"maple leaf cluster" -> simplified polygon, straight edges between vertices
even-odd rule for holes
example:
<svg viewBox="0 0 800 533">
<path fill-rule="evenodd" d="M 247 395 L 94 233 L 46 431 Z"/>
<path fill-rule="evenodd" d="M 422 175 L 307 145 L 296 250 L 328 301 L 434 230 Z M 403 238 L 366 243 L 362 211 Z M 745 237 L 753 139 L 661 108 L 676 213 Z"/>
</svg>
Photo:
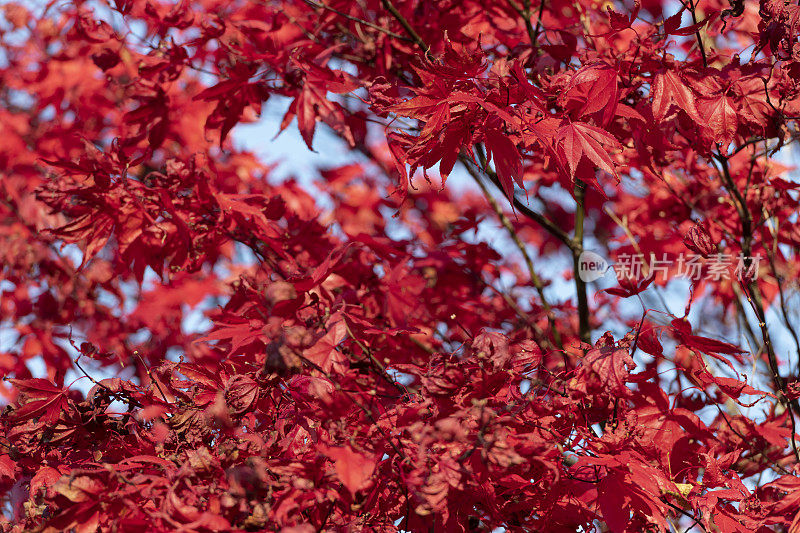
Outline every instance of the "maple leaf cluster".
<svg viewBox="0 0 800 533">
<path fill-rule="evenodd" d="M 799 185 L 783 161 L 798 139 L 800 104 L 800 6 L 788 2 L 491 0 L 289 0 L 258 2 L 203 0 L 7 2 L 0 6 L 0 302 L 0 489 L 3 531 L 281 531 L 680 531 L 735 532 L 796 531 L 800 525 L 800 457 L 797 440 L 800 358 L 796 301 L 800 243 Z M 232 141 L 237 128 L 284 104 L 279 130 L 297 129 L 308 150 L 319 150 L 322 135 L 349 155 L 349 164 L 316 167 L 313 185 L 294 176 L 278 179 L 276 169 Z M 607 257 L 741 256 L 746 268 L 729 277 L 702 276 L 683 286 L 647 270 L 605 290 L 578 275 L 581 253 L 592 248 Z"/>
</svg>

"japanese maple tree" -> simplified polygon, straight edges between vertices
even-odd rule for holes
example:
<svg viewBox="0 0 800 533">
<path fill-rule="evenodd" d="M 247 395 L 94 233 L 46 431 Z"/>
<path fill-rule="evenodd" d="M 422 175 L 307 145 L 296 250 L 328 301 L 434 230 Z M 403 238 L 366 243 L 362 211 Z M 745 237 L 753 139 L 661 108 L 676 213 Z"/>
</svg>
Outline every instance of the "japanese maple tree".
<svg viewBox="0 0 800 533">
<path fill-rule="evenodd" d="M 302 533 L 318 531 L 686 531 L 727 532 L 800 531 L 798 279 L 800 275 L 800 185 L 787 159 L 800 137 L 800 5 L 782 0 L 586 0 L 180 0 L 5 2 L 0 6 L 0 351 L 1 384 L 0 483 L 4 531 L 274 531 Z M 234 140 L 239 127 L 282 105 L 285 112 L 276 130 L 298 130 L 307 150 L 319 152 L 313 180 L 285 175 Z M 628 265 L 620 276 L 587 277 L 586 266 Z"/>
</svg>

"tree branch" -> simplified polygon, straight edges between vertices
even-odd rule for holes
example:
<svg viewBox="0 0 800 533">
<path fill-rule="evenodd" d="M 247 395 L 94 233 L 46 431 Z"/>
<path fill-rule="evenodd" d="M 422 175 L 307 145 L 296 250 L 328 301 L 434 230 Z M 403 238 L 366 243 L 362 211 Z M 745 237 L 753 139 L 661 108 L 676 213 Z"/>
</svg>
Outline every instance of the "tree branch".
<svg viewBox="0 0 800 533">
<path fill-rule="evenodd" d="M 556 238 L 571 250 L 575 249 L 575 244 L 570 236 L 557 225 L 545 216 L 532 210 L 527 206 L 514 196 L 512 202 L 514 208 L 520 212 L 527 218 L 531 219 Z M 496 173 L 488 167 L 485 156 L 480 145 L 477 145 L 481 166 L 477 167 L 480 171 L 484 173 L 497 188 L 502 192 L 502 186 Z M 466 166 L 475 165 L 468 157 L 462 160 Z"/>
<path fill-rule="evenodd" d="M 786 395 L 786 382 L 780 374 L 778 362 L 767 326 L 762 296 L 756 280 L 752 278 L 746 283 L 740 282 L 748 302 L 755 313 L 767 353 L 769 365 L 773 381 L 779 393 L 779 398 L 789 412 L 789 417 L 791 424 L 791 441 L 795 457 L 800 464 L 800 453 L 796 442 L 795 411 L 800 409 L 796 400 L 789 401 Z M 714 154 L 714 158 L 720 163 L 722 180 L 734 199 L 734 203 L 740 218 L 742 229 L 742 237 L 741 246 L 744 265 L 748 271 L 752 262 L 753 219 L 745 199 L 731 177 L 728 162 L 728 158 L 721 154 Z"/>
<path fill-rule="evenodd" d="M 401 35 L 369 21 L 353 16 L 325 4 L 316 2 L 312 0 L 302 0 L 308 5 L 315 8 L 328 10 L 341 16 L 347 19 L 364 25 L 379 31 L 391 37 L 408 42 L 416 42 L 412 39 Z"/>
<path fill-rule="evenodd" d="M 542 28 L 542 24 L 541 23 L 544 11 L 545 5 L 545 0 L 541 0 L 538 13 L 536 26 L 534 32 L 534 43 L 538 41 L 538 37 L 540 32 Z"/>
<path fill-rule="evenodd" d="M 698 44 L 698 47 L 701 54 L 704 67 L 707 67 L 708 65 L 706 53 L 700 32 L 699 28 L 695 33 Z M 691 15 L 693 24 L 697 24 L 697 21 L 694 0 L 688 0 L 689 4 L 689 8 Z"/>
<path fill-rule="evenodd" d="M 586 188 L 585 184 L 578 178 L 575 184 L 574 193 L 576 202 L 575 221 L 575 233 L 573 241 L 574 245 L 571 249 L 573 260 L 573 271 L 576 287 L 579 317 L 579 334 L 582 341 L 589 343 L 591 342 L 591 330 L 589 322 L 589 312 L 586 283 L 579 277 L 580 255 L 583 251 L 583 242 L 585 211 L 584 203 Z"/>
<path fill-rule="evenodd" d="M 502 224 L 509 234 L 522 255 L 526 264 L 530 278 L 536 289 L 541 301 L 546 314 L 551 332 L 558 348 L 563 350 L 563 345 L 560 334 L 555 325 L 555 315 L 544 293 L 544 285 L 540 278 L 534 269 L 532 260 L 519 236 L 510 221 L 486 187 L 477 172 L 469 166 L 465 164 L 468 171 L 480 188 Z"/>
<path fill-rule="evenodd" d="M 523 19 L 532 47 L 535 47 L 538 35 L 538 22 L 537 25 L 537 31 L 535 31 L 530 21 L 530 16 L 529 1 L 524 2 L 526 3 L 525 8 L 521 7 L 515 0 L 507 0 L 508 3 L 518 14 Z"/>
<path fill-rule="evenodd" d="M 383 5 L 403 27 L 404 29 L 427 57 L 429 54 L 430 48 L 419 35 L 405 18 L 397 9 L 391 1 L 392 0 L 382 0 Z"/>
</svg>

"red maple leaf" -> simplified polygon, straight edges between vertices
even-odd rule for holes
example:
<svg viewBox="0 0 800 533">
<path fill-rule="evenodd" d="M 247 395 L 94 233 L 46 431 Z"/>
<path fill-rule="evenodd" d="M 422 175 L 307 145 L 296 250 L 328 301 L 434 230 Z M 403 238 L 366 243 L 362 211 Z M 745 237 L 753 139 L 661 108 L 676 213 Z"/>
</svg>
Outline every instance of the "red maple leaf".
<svg viewBox="0 0 800 533">
<path fill-rule="evenodd" d="M 355 493 L 367 486 L 376 466 L 376 461 L 367 455 L 355 451 L 347 445 L 342 447 L 328 447 L 322 448 L 323 453 L 331 459 L 334 463 L 334 468 L 337 476 L 348 491 L 355 496 Z"/>
<path fill-rule="evenodd" d="M 657 120 L 661 120 L 665 118 L 671 106 L 675 105 L 680 109 L 687 113 L 689 117 L 698 122 L 702 120 L 697 112 L 696 99 L 690 89 L 683 83 L 678 75 L 670 70 L 666 70 L 657 74 L 654 78 L 652 89 L 652 101 L 653 115 Z"/>
</svg>

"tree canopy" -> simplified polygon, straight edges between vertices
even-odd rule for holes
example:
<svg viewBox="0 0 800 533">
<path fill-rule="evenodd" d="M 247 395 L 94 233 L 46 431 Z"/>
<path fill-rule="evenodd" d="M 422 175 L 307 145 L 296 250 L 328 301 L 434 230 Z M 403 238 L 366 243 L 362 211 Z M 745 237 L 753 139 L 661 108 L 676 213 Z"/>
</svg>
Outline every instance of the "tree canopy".
<svg viewBox="0 0 800 533">
<path fill-rule="evenodd" d="M 800 116 L 800 6 L 781 0 L 635 0 L 259 0 L 79 0 L 70 2 L 4 2 L 0 7 L 0 325 L 0 486 L 4 531 L 280 531 L 470 531 L 749 532 L 800 531 L 798 284 L 800 260 L 799 180 L 789 164 Z M 314 176 L 278 176 L 276 166 L 235 142 L 236 129 L 283 105 L 286 112 L 276 130 L 298 130 L 306 147 L 281 156 L 301 160 L 317 150 Z"/>
</svg>

